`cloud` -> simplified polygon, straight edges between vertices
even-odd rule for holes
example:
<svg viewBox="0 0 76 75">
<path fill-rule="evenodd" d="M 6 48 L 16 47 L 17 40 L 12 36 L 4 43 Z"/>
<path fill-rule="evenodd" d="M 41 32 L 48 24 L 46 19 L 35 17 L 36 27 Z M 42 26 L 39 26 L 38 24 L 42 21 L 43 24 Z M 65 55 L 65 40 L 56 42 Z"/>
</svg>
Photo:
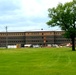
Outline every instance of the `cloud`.
<svg viewBox="0 0 76 75">
<path fill-rule="evenodd" d="M 20 31 L 33 30 L 37 30 L 42 28 L 46 30 L 52 30 L 52 28 L 49 28 L 46 24 L 47 21 L 49 20 L 48 15 L 48 10 L 47 12 L 48 8 L 50 8 L 55 7 L 59 2 L 63 2 L 64 4 L 65 0 L 54 0 L 53 1 L 47 0 L 0 0 L 0 29 L 1 27 L 0 31 L 4 31 L 6 29 L 3 27 L 8 26 L 8 30 L 11 31 Z M 58 29 L 58 27 L 53 29 L 56 29 L 54 30 Z M 66 0 L 66 1 L 70 1 L 68 0 Z"/>
<path fill-rule="evenodd" d="M 18 9 L 19 7 L 12 1 L 14 0 L 1 0 L 0 3 L 0 11 L 10 11 L 13 10 L 11 11 Z"/>
<path fill-rule="evenodd" d="M 6 14 L 8 15 L 12 15 L 13 14 L 15 10 L 19 10 L 20 8 L 18 4 L 17 3 L 16 4 L 14 0 L 0 0 L 0 16 L 2 15 L 6 15 Z"/>
</svg>

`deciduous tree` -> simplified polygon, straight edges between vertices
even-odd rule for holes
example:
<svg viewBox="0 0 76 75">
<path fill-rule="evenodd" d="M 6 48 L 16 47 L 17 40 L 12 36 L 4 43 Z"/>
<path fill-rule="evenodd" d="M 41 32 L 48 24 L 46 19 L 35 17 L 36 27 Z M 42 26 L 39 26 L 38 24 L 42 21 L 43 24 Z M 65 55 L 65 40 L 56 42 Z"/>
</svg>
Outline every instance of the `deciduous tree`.
<svg viewBox="0 0 76 75">
<path fill-rule="evenodd" d="M 66 4 L 59 3 L 57 7 L 49 8 L 48 10 L 49 14 L 47 15 L 51 18 L 50 19 L 47 23 L 47 25 L 49 25 L 53 27 L 55 26 L 59 26 L 61 29 L 61 30 L 65 31 L 64 35 L 66 36 L 64 37 L 70 38 L 72 42 L 72 50 L 75 51 L 75 44 L 76 30 L 76 0 L 73 0 L 73 1 L 65 3 Z"/>
</svg>

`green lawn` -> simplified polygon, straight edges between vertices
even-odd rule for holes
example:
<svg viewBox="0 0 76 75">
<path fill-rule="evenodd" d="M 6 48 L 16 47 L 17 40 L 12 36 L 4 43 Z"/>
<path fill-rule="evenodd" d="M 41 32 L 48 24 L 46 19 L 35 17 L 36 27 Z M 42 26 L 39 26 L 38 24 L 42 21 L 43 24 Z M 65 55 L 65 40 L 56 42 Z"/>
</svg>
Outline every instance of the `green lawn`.
<svg viewBox="0 0 76 75">
<path fill-rule="evenodd" d="M 71 48 L 26 48 L 22 49 L 10 49 L 4 50 L 6 49 L 0 49 L 0 75 L 76 75 L 76 51 L 71 51 Z"/>
</svg>

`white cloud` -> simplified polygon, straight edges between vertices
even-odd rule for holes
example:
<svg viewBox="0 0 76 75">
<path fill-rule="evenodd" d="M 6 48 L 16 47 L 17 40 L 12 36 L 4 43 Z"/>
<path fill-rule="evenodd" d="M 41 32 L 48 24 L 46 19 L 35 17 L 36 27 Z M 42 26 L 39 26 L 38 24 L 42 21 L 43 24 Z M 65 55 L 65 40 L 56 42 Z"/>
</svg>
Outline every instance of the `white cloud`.
<svg viewBox="0 0 76 75">
<path fill-rule="evenodd" d="M 42 28 L 46 30 L 53 30 L 56 29 L 55 30 L 59 28 L 54 28 L 54 29 L 51 28 L 49 29 L 47 25 L 46 24 L 47 21 L 49 20 L 48 15 L 48 10 L 47 12 L 48 8 L 51 8 L 57 6 L 58 3 L 60 2 L 64 3 L 68 1 L 73 1 L 71 0 L 65 0 L 67 1 L 63 0 L 0 0 L 0 5 L 1 3 L 0 8 L 0 13 L 1 11 L 0 16 L 0 27 L 3 27 L 7 25 L 8 26 L 8 30 L 11 31 L 23 31 L 30 30 L 34 30 L 38 29 L 37 30 Z M 3 29 L 0 30 L 3 31 Z M 6 11 L 5 9 L 6 7 Z"/>
</svg>

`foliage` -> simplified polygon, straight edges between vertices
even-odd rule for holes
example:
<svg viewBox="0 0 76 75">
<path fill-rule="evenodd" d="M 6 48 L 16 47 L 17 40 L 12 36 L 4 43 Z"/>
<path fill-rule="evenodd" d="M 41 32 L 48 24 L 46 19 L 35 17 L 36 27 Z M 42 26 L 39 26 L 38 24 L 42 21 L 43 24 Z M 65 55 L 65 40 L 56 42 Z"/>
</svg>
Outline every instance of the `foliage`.
<svg viewBox="0 0 76 75">
<path fill-rule="evenodd" d="M 72 39 L 73 49 L 75 49 L 74 45 L 75 47 L 75 43 L 74 40 L 75 42 L 76 32 L 76 0 L 73 0 L 73 1 L 65 3 L 66 4 L 59 3 L 57 7 L 49 8 L 48 10 L 49 14 L 48 14 L 51 19 L 47 22 L 47 24 L 53 27 L 55 26 L 59 26 L 61 29 L 61 30 L 65 31 L 65 35 L 64 33 L 65 37 L 70 38 Z"/>
<path fill-rule="evenodd" d="M 62 30 L 68 31 L 68 29 L 74 28 L 74 27 L 76 20 L 76 16 L 75 18 L 76 12 L 76 8 L 73 3 L 74 2 L 70 2 L 65 4 L 60 3 L 55 9 L 55 7 L 51 9 L 51 8 L 48 9 L 49 13 L 50 14 L 48 14 L 51 19 L 51 20 L 48 21 L 47 24 L 53 26 L 60 26 Z"/>
</svg>

